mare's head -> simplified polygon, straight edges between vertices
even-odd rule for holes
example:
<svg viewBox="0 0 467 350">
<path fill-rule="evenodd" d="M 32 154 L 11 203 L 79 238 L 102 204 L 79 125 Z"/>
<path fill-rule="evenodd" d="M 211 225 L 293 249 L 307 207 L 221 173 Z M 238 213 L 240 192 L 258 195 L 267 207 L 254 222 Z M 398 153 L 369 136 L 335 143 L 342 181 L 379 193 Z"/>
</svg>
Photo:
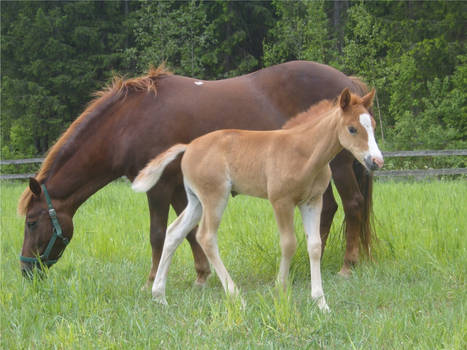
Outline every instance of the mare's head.
<svg viewBox="0 0 467 350">
<path fill-rule="evenodd" d="M 25 216 L 24 240 L 20 257 L 21 269 L 25 277 L 30 277 L 35 269 L 42 270 L 44 266 L 50 267 L 59 259 L 69 241 L 72 237 L 73 233 L 73 225 L 71 215 L 66 213 L 53 204 L 45 184 L 41 184 L 35 179 L 30 177 L 29 186 L 24 192 L 20 200 L 19 207 L 19 212 Z"/>
<path fill-rule="evenodd" d="M 339 110 L 341 117 L 338 129 L 338 136 L 340 144 L 346 149 L 352 153 L 354 157 L 370 171 L 380 169 L 384 163 L 382 154 L 376 142 L 374 134 L 375 122 L 368 110 L 371 107 L 375 93 L 374 89 L 366 95 L 362 97 L 352 94 L 346 87 L 342 92 L 338 99 Z"/>
</svg>

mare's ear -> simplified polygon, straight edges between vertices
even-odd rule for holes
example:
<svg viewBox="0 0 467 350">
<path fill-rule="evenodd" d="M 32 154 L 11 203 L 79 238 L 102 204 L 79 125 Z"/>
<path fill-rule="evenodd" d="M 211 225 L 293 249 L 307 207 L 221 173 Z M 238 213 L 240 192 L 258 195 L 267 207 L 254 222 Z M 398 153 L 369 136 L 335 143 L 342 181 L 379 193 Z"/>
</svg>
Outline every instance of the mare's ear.
<svg viewBox="0 0 467 350">
<path fill-rule="evenodd" d="M 373 88 L 368 94 L 362 97 L 363 103 L 363 104 L 367 109 L 371 107 L 373 103 L 373 101 L 375 94 L 375 89 Z"/>
<path fill-rule="evenodd" d="M 340 106 L 343 110 L 347 108 L 350 104 L 351 98 L 350 92 L 348 88 L 345 88 L 341 93 L 340 97 L 339 98 L 339 102 Z"/>
<path fill-rule="evenodd" d="M 42 191 L 41 187 L 39 183 L 35 178 L 31 177 L 29 179 L 29 187 L 31 191 L 36 197 L 40 197 Z"/>
</svg>

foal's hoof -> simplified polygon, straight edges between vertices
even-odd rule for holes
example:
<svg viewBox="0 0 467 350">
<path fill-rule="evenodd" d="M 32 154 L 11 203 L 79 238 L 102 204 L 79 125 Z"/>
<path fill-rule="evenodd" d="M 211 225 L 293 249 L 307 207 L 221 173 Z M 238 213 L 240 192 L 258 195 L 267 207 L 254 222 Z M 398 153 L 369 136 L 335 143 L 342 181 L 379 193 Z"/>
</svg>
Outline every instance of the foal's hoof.
<svg viewBox="0 0 467 350">
<path fill-rule="evenodd" d="M 152 291 L 152 300 L 159 303 L 163 305 L 168 305 L 168 304 L 165 297 L 165 290 L 163 289 L 153 288 Z"/>
<path fill-rule="evenodd" d="M 326 303 L 324 306 L 320 307 L 320 310 L 324 313 L 329 313 L 331 312 L 330 309 Z"/>
<path fill-rule="evenodd" d="M 153 296 L 152 300 L 155 302 L 156 302 L 165 306 L 169 305 L 168 304 L 166 299 L 165 296 Z"/>
<path fill-rule="evenodd" d="M 330 309 L 326 302 L 324 296 L 315 300 L 321 312 L 326 313 L 330 313 Z"/>
</svg>

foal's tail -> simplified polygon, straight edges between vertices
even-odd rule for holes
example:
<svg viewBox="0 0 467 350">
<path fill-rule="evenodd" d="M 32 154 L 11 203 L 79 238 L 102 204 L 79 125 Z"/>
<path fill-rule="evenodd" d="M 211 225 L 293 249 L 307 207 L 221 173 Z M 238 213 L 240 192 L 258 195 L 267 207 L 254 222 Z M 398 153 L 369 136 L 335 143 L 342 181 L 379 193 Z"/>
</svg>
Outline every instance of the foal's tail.
<svg viewBox="0 0 467 350">
<path fill-rule="evenodd" d="M 154 158 L 141 170 L 136 178 L 133 182 L 132 189 L 137 192 L 146 192 L 154 186 L 158 181 L 167 165 L 171 163 L 177 156 L 185 151 L 188 145 L 186 144 L 177 144 L 165 151 Z"/>
</svg>

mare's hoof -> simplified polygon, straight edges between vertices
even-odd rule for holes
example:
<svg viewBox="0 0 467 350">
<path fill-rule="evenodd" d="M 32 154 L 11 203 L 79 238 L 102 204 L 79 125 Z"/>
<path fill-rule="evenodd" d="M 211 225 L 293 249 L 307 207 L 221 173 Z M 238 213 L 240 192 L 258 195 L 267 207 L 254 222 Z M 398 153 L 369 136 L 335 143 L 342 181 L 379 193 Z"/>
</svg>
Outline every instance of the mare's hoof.
<svg viewBox="0 0 467 350">
<path fill-rule="evenodd" d="M 205 286 L 209 276 L 210 276 L 210 272 L 209 270 L 206 272 L 202 272 L 198 271 L 196 281 L 195 279 L 194 286 L 203 288 Z"/>
<path fill-rule="evenodd" d="M 350 268 L 346 267 L 342 267 L 340 271 L 339 270 L 338 275 L 342 277 L 347 279 L 348 278 L 351 276 L 352 272 Z"/>
<path fill-rule="evenodd" d="M 201 283 L 198 279 L 193 283 L 193 287 L 197 288 L 198 289 L 204 289 L 206 286 L 206 281 L 202 282 Z"/>
<path fill-rule="evenodd" d="M 141 291 L 145 291 L 150 290 L 152 286 L 152 282 L 148 281 L 141 287 Z"/>
</svg>

